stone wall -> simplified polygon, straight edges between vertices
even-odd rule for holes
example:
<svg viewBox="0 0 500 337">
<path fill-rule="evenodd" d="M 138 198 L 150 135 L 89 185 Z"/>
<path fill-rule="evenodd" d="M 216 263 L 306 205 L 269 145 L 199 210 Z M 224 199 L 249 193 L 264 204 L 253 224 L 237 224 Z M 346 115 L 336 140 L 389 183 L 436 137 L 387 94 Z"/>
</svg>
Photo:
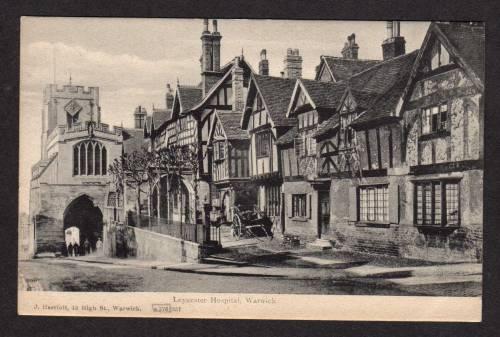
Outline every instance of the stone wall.
<svg viewBox="0 0 500 337">
<path fill-rule="evenodd" d="M 135 252 L 136 258 L 172 262 L 198 262 L 203 255 L 202 247 L 198 244 L 193 242 L 187 241 L 166 235 L 143 230 L 135 227 L 128 227 L 131 233 L 128 244 L 129 247 L 134 248 L 130 251 Z"/>
<path fill-rule="evenodd" d="M 31 219 L 35 218 L 35 237 L 36 243 L 35 252 L 59 252 L 63 250 L 64 245 L 64 213 L 69 204 L 77 198 L 83 195 L 89 196 L 93 201 L 95 206 L 99 207 L 103 215 L 103 221 L 106 222 L 112 215 L 112 210 L 105 207 L 105 200 L 107 196 L 108 189 L 108 185 L 91 185 L 87 186 L 77 185 L 54 185 L 40 184 L 39 190 L 31 195 L 39 198 L 38 207 L 33 208 L 32 211 L 37 213 L 30 214 Z"/>
</svg>

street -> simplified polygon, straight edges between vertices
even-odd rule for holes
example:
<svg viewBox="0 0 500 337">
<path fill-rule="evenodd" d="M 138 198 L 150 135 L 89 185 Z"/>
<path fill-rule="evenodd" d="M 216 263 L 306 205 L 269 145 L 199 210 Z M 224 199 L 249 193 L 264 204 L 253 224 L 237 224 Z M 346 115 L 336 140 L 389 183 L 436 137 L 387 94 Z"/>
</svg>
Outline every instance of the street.
<svg viewBox="0 0 500 337">
<path fill-rule="evenodd" d="M 382 279 L 366 279 L 350 278 L 340 271 L 332 277 L 311 279 L 295 279 L 275 277 L 212 275 L 118 265 L 67 260 L 63 258 L 47 258 L 19 262 L 19 271 L 25 286 L 29 290 L 62 291 L 140 292 L 171 292 L 238 293 L 311 294 L 368 295 L 443 295 L 443 289 L 439 287 L 399 287 L 389 284 Z M 480 284 L 462 284 L 446 285 L 445 293 L 449 296 L 463 295 L 468 296 L 475 296 L 480 295 Z"/>
</svg>

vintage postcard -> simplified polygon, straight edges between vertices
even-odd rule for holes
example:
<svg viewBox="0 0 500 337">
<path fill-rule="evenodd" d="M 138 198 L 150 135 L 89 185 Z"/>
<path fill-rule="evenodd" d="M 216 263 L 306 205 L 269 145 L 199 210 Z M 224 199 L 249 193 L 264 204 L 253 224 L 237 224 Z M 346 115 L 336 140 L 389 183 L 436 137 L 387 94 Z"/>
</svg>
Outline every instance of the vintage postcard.
<svg viewBox="0 0 500 337">
<path fill-rule="evenodd" d="M 25 17 L 21 18 L 20 161 L 18 312 L 22 315 L 277 319 L 481 322 L 483 235 L 484 89 L 485 24 L 478 22 L 345 21 L 73 18 Z"/>
</svg>

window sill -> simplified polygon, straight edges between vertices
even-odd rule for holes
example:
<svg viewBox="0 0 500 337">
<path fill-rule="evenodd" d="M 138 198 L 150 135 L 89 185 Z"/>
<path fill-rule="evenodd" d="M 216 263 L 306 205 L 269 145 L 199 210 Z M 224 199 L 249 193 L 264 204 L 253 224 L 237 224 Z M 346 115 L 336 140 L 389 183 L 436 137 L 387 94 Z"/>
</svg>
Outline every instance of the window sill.
<svg viewBox="0 0 500 337">
<path fill-rule="evenodd" d="M 434 139 L 447 137 L 451 135 L 450 131 L 446 130 L 441 130 L 435 132 L 421 135 L 418 140 L 421 141 L 425 141 Z"/>
<path fill-rule="evenodd" d="M 291 220 L 296 221 L 303 222 L 307 222 L 309 219 L 305 217 L 291 217 Z"/>
<path fill-rule="evenodd" d="M 439 225 L 421 225 L 415 224 L 415 227 L 418 229 L 419 233 L 426 234 L 450 235 L 452 233 L 460 227 L 459 225 L 449 225 L 445 226 Z"/>
<path fill-rule="evenodd" d="M 355 222 L 354 221 L 354 226 L 357 227 L 363 227 L 382 228 L 388 228 L 390 227 L 390 223 L 380 222 L 359 221 Z"/>
</svg>

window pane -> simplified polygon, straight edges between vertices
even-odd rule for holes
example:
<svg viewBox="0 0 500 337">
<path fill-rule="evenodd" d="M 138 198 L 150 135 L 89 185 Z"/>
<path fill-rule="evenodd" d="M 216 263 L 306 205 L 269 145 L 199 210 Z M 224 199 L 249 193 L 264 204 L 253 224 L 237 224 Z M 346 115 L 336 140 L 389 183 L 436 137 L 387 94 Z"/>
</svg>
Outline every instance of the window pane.
<svg viewBox="0 0 500 337">
<path fill-rule="evenodd" d="M 448 225 L 458 225 L 459 215 L 459 210 L 458 205 L 459 207 L 458 192 L 458 183 L 446 183 L 446 220 Z"/>
<path fill-rule="evenodd" d="M 436 105 L 434 108 L 433 106 L 431 110 L 432 114 L 432 130 L 433 132 L 437 131 L 437 130 L 439 126 L 439 109 Z"/>
<path fill-rule="evenodd" d="M 423 110 L 422 130 L 422 134 L 426 134 L 431 132 L 431 116 L 430 114 L 431 112 L 429 108 Z"/>
<path fill-rule="evenodd" d="M 441 187 L 440 183 L 434 183 L 434 224 L 441 224 Z"/>
<path fill-rule="evenodd" d="M 107 174 L 107 152 L 105 147 L 103 145 L 102 150 L 102 173 L 100 174 L 105 175 Z"/>
<path fill-rule="evenodd" d="M 100 144 L 96 144 L 95 151 L 95 157 L 94 155 L 95 161 L 95 166 L 94 164 L 95 170 L 95 175 L 100 175 L 101 173 L 101 146 L 98 145 Z"/>
<path fill-rule="evenodd" d="M 93 168 L 94 148 L 94 144 L 93 142 L 87 144 L 87 175 L 93 175 L 94 173 Z"/>
<path fill-rule="evenodd" d="M 427 224 L 432 224 L 432 193 L 431 186 L 432 185 L 428 184 L 424 186 L 424 194 L 425 212 L 424 223 Z"/>
<path fill-rule="evenodd" d="M 419 224 L 423 224 L 423 186 L 421 185 L 417 185 L 417 223 Z"/>
<path fill-rule="evenodd" d="M 78 175 L 79 171 L 79 159 L 78 146 L 74 146 L 73 152 L 73 175 Z"/>
<path fill-rule="evenodd" d="M 80 175 L 82 175 L 86 174 L 86 147 L 84 143 L 82 143 L 79 145 L 80 151 Z"/>
<path fill-rule="evenodd" d="M 440 64 L 441 66 L 446 65 L 450 63 L 450 56 L 448 52 L 445 47 L 441 45 L 441 49 Z"/>
</svg>

